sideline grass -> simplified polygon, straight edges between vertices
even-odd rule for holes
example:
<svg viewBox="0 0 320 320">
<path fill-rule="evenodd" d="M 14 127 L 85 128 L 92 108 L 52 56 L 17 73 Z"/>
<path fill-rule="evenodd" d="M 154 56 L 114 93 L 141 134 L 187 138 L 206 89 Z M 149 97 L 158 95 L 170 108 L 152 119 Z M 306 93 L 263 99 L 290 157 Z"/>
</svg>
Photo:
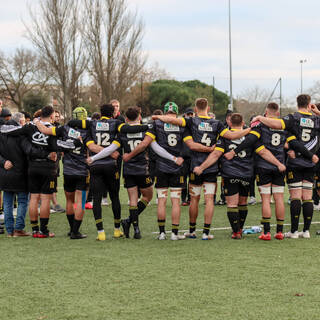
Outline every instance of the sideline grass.
<svg viewBox="0 0 320 320">
<path fill-rule="evenodd" d="M 112 216 L 110 206 L 103 209 L 107 241 L 95 242 L 96 232 L 91 211 L 87 211 L 82 228 L 88 235 L 88 239 L 72 241 L 66 237 L 67 221 L 64 214 L 52 214 L 50 222 L 50 230 L 56 232 L 56 239 L 32 239 L 0 237 L 1 245 L 1 271 L 0 275 L 1 291 L 0 303 L 1 307 L 0 319 L 48 320 L 105 319 L 239 319 L 319 319 L 320 281 L 318 275 L 320 238 L 315 237 L 316 225 L 311 228 L 312 238 L 308 241 L 303 239 L 265 242 L 257 240 L 257 235 L 248 235 L 243 240 L 235 241 L 230 239 L 230 230 L 215 231 L 215 240 L 205 241 L 188 239 L 183 241 L 158 241 L 152 232 L 157 230 L 155 205 L 150 205 L 141 216 L 142 240 L 112 239 Z M 225 206 L 218 206 L 215 212 L 214 227 L 228 226 Z M 258 225 L 260 218 L 260 205 L 249 206 L 248 225 Z M 182 211 L 181 228 L 188 228 L 188 209 L 184 207 Z M 122 191 L 122 202 L 123 216 L 127 215 L 127 195 Z M 201 208 L 197 227 L 201 229 L 203 221 Z M 315 212 L 314 220 L 319 221 L 319 213 Z M 167 229 L 169 230 L 171 221 L 168 216 Z M 59 197 L 63 204 L 63 196 L 60 189 Z"/>
</svg>

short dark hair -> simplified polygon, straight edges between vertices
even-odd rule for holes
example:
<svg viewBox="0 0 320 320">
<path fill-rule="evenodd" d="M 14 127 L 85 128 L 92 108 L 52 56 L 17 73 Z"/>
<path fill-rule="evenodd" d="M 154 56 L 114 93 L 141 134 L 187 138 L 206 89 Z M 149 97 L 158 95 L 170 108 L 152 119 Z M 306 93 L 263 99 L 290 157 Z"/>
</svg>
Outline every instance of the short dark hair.
<svg viewBox="0 0 320 320">
<path fill-rule="evenodd" d="M 111 118 L 113 116 L 114 110 L 114 106 L 111 104 L 105 104 L 100 106 L 100 110 L 101 116 L 107 117 Z"/>
<path fill-rule="evenodd" d="M 297 104 L 298 108 L 304 108 L 308 106 L 311 100 L 311 97 L 309 95 L 305 94 L 302 94 L 297 97 Z"/>
<path fill-rule="evenodd" d="M 243 121 L 243 118 L 241 114 L 237 113 L 233 113 L 231 116 L 230 120 L 232 124 L 232 125 L 237 126 L 241 125 Z"/>
<path fill-rule="evenodd" d="M 196 99 L 195 103 L 196 107 L 200 110 L 205 110 L 208 106 L 208 100 L 205 98 L 199 98 L 197 99 Z"/>
<path fill-rule="evenodd" d="M 271 111 L 271 112 L 275 112 L 279 111 L 279 105 L 277 103 L 272 102 L 271 104 L 270 102 L 267 106 L 267 109 Z"/>
<path fill-rule="evenodd" d="M 29 113 L 25 111 L 20 112 L 23 113 L 25 115 L 25 119 L 31 119 L 31 117 L 30 113 Z"/>
<path fill-rule="evenodd" d="M 101 117 L 100 113 L 98 112 L 94 112 L 91 117 L 91 119 L 95 120 L 99 120 Z"/>
<path fill-rule="evenodd" d="M 52 106 L 46 106 L 42 108 L 41 111 L 41 117 L 46 118 L 51 116 L 54 112 L 54 110 Z"/>
<path fill-rule="evenodd" d="M 141 112 L 141 108 L 140 108 L 136 106 L 132 107 L 129 107 L 126 112 L 125 114 L 127 118 L 131 121 L 132 121 L 136 120 L 139 116 Z"/>
<path fill-rule="evenodd" d="M 153 111 L 153 115 L 163 115 L 163 111 L 161 109 L 157 109 Z"/>
</svg>

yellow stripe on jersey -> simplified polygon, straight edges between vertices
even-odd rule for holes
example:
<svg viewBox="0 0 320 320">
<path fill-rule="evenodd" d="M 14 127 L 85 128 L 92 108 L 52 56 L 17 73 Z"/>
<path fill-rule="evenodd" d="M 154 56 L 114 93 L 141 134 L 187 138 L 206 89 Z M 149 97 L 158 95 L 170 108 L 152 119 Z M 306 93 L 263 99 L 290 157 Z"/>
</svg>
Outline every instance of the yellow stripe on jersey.
<svg viewBox="0 0 320 320">
<path fill-rule="evenodd" d="M 192 139 L 192 136 L 187 136 L 184 138 L 183 139 L 184 142 L 188 140 Z"/>
<path fill-rule="evenodd" d="M 265 146 L 263 145 L 259 147 L 254 151 L 257 153 L 265 148 Z"/>
<path fill-rule="evenodd" d="M 115 140 L 111 143 L 117 145 L 119 148 L 121 146 L 119 142 Z"/>
<path fill-rule="evenodd" d="M 93 143 L 95 142 L 92 140 L 91 140 L 87 142 L 86 145 L 87 146 L 88 146 Z"/>
<path fill-rule="evenodd" d="M 256 135 L 259 139 L 260 137 L 261 136 L 259 132 L 252 130 L 248 133 Z"/>
<path fill-rule="evenodd" d="M 124 123 L 123 123 L 119 125 L 118 128 L 118 132 L 121 132 L 121 128 L 126 124 Z"/>
<path fill-rule="evenodd" d="M 154 141 L 156 137 L 155 136 L 155 135 L 149 132 L 146 132 L 145 136 L 146 135 L 150 137 L 151 137 Z"/>
<path fill-rule="evenodd" d="M 286 141 L 289 142 L 296 139 L 296 137 L 295 136 L 291 136 L 287 138 Z"/>
<path fill-rule="evenodd" d="M 282 127 L 282 130 L 286 129 L 285 128 L 285 122 L 281 119 L 280 119 Z"/>
<path fill-rule="evenodd" d="M 82 128 L 85 129 L 86 129 L 86 120 L 82 120 Z"/>
<path fill-rule="evenodd" d="M 224 134 L 230 130 L 227 128 L 225 128 L 220 134 L 220 135 L 222 138 Z"/>
<path fill-rule="evenodd" d="M 224 149 L 219 147 L 215 147 L 214 151 L 215 150 L 217 150 L 222 152 L 223 154 L 225 150 Z"/>
<path fill-rule="evenodd" d="M 56 126 L 52 127 L 52 135 L 55 136 L 56 136 L 56 127 L 54 127 Z"/>
<path fill-rule="evenodd" d="M 186 126 L 186 122 L 185 118 L 181 118 L 182 122 L 182 127 L 185 127 Z"/>
</svg>

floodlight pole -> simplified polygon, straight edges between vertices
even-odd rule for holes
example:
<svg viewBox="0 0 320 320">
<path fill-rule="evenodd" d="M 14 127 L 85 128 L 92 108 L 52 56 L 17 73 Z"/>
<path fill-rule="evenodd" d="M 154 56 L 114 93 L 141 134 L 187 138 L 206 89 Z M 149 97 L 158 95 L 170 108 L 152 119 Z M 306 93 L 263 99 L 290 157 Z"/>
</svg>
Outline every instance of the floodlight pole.
<svg viewBox="0 0 320 320">
<path fill-rule="evenodd" d="M 231 38 L 231 7 L 230 0 L 228 0 L 229 16 L 229 62 L 230 86 L 230 101 L 229 108 L 232 112 L 233 110 L 233 99 L 232 82 L 232 55 Z"/>
<path fill-rule="evenodd" d="M 301 59 L 300 62 L 301 69 L 300 72 L 301 70 L 300 74 L 301 88 L 301 95 L 303 92 L 303 63 L 307 62 L 307 60 L 305 59 Z"/>
</svg>

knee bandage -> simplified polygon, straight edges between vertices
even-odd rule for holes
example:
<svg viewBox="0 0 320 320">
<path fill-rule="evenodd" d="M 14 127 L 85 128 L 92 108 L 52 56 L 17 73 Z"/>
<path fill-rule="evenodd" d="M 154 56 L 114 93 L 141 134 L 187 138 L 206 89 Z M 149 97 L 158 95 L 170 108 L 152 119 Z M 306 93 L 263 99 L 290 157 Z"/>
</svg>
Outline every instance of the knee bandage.
<svg viewBox="0 0 320 320">
<path fill-rule="evenodd" d="M 167 198 L 168 194 L 168 188 L 160 188 L 162 189 L 157 189 L 157 192 L 158 198 Z"/>
<path fill-rule="evenodd" d="M 307 181 L 303 181 L 305 182 L 302 182 L 302 188 L 305 190 L 312 190 L 313 188 L 313 183 Z"/>
<path fill-rule="evenodd" d="M 284 186 L 272 186 L 272 193 L 284 193 Z"/>
<path fill-rule="evenodd" d="M 200 196 L 201 192 L 201 188 L 203 187 L 200 186 L 190 185 L 189 187 L 190 195 L 193 196 Z"/>
<path fill-rule="evenodd" d="M 271 186 L 260 186 L 258 187 L 259 189 L 260 194 L 271 194 Z"/>
<path fill-rule="evenodd" d="M 216 186 L 214 183 L 204 183 L 203 185 L 204 191 L 204 195 L 213 195 L 215 194 L 215 190 Z"/>
<path fill-rule="evenodd" d="M 180 199 L 181 195 L 181 190 L 183 189 L 179 188 L 171 188 L 170 191 L 170 198 L 172 199 L 176 198 Z"/>
<path fill-rule="evenodd" d="M 288 184 L 289 190 L 297 189 L 301 189 L 302 187 L 302 182 L 297 182 L 293 183 L 290 183 Z"/>
</svg>

